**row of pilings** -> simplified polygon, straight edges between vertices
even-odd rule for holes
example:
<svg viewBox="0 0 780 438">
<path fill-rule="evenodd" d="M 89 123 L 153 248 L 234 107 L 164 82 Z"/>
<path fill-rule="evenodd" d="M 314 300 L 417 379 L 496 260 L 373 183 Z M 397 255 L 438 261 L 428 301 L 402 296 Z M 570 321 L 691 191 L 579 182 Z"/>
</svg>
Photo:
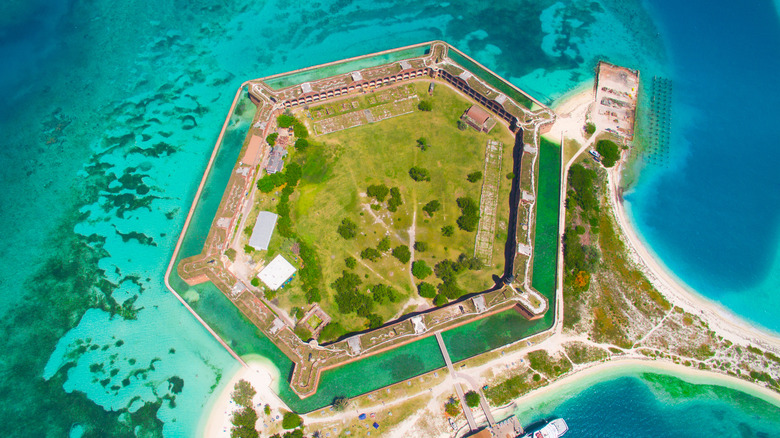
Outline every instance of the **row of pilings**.
<svg viewBox="0 0 780 438">
<path fill-rule="evenodd" d="M 654 76 L 652 82 L 651 100 L 650 104 L 648 134 L 648 142 L 642 154 L 644 160 L 649 163 L 668 167 L 671 126 L 672 94 L 672 83 L 671 79 L 658 76 Z"/>
</svg>

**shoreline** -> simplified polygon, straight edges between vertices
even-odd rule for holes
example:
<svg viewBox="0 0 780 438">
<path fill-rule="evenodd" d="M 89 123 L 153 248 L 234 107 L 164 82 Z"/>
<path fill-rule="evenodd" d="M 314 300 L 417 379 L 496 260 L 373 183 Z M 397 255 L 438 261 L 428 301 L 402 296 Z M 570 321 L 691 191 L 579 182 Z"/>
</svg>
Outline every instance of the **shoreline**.
<svg viewBox="0 0 780 438">
<path fill-rule="evenodd" d="M 258 425 L 265 417 L 262 411 L 262 406 L 267 404 L 271 406 L 272 411 L 278 411 L 282 409 L 289 410 L 288 406 L 278 397 L 279 385 L 282 381 L 280 372 L 271 360 L 259 355 L 247 355 L 243 357 L 246 366 L 239 366 L 219 392 L 213 393 L 203 410 L 207 414 L 201 419 L 196 436 L 212 438 L 217 437 L 229 438 L 232 425 L 231 418 L 236 406 L 231 399 L 231 394 L 236 383 L 242 379 L 250 382 L 257 392 L 253 398 L 253 402 L 258 413 Z M 259 430 L 264 430 L 263 426 Z"/>
<path fill-rule="evenodd" d="M 640 237 L 627 211 L 623 200 L 618 198 L 623 163 L 618 167 L 608 170 L 608 186 L 609 203 L 613 210 L 616 221 L 624 236 L 628 254 L 657 290 L 665 296 L 671 303 L 705 319 L 714 331 L 733 342 L 743 344 L 756 344 L 776 353 L 780 352 L 780 337 L 764 328 L 754 325 L 748 320 L 732 312 L 721 304 L 704 296 L 687 285 L 665 266 Z"/>
<path fill-rule="evenodd" d="M 690 384 L 701 385 L 720 386 L 744 393 L 780 407 L 780 394 L 769 389 L 752 383 L 739 378 L 712 371 L 692 369 L 688 367 L 663 360 L 642 359 L 634 358 L 619 358 L 595 363 L 515 399 L 507 406 L 499 409 L 506 414 L 509 408 L 513 411 L 523 408 L 535 407 L 581 391 L 594 384 L 629 376 L 640 378 L 640 374 L 647 373 L 664 375 L 680 379 Z"/>
</svg>

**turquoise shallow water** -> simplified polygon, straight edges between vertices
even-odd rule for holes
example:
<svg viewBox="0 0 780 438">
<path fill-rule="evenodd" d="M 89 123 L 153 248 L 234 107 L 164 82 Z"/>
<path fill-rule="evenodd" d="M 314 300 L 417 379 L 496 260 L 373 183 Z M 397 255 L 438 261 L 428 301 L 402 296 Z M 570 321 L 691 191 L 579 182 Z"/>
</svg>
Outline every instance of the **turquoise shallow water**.
<svg viewBox="0 0 780 438">
<path fill-rule="evenodd" d="M 498 2 L 483 6 L 474 2 L 400 2 L 381 4 L 322 2 L 302 10 L 292 3 L 222 2 L 204 0 L 186 3 L 102 2 L 9 2 L 0 21 L 0 53 L 5 63 L 0 73 L 0 125 L 4 134 L 0 151 L 0 219 L 3 262 L 0 266 L 1 357 L 0 366 L 0 423 L 5 436 L 192 436 L 209 398 L 238 366 L 164 288 L 161 279 L 234 92 L 243 80 L 441 37 L 546 103 L 591 77 L 595 59 L 606 55 L 610 60 L 684 78 L 687 71 L 679 53 L 665 51 L 674 37 L 663 10 L 645 9 L 637 2 L 544 1 Z M 759 255 L 750 288 L 760 288 L 776 245 L 758 242 Z M 257 350 L 247 326 L 237 323 L 223 326 L 237 349 Z M 668 399 L 627 395 L 625 399 L 651 413 L 668 403 Z M 771 229 L 775 215 L 749 216 L 760 229 Z M 202 290 L 200 305 L 220 306 L 219 297 Z M 237 116 L 230 134 L 239 137 L 246 124 Z M 717 407 L 728 415 L 741 409 L 729 401 Z M 434 367 L 434 356 L 417 368 Z M 639 212 L 642 203 L 639 196 L 631 200 Z M 270 348 L 264 354 L 283 363 Z M 769 20 L 766 7 L 755 11 Z M 767 20 L 760 29 L 773 29 Z"/>
</svg>

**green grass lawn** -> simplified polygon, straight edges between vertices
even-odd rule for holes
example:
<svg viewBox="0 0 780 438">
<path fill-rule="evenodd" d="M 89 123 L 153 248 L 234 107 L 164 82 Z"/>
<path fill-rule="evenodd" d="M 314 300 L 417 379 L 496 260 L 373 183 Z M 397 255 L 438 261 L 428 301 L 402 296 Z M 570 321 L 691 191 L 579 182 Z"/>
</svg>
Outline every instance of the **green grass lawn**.
<svg viewBox="0 0 780 438">
<path fill-rule="evenodd" d="M 312 138 L 323 145 L 307 153 L 303 168 L 303 179 L 291 198 L 292 218 L 298 235 L 317 249 L 323 273 L 322 308 L 349 331 L 365 328 L 365 319 L 354 314 L 340 315 L 333 299 L 335 293 L 330 286 L 347 268 L 344 260 L 351 256 L 359 260 L 354 272 L 361 276 L 363 292 L 372 284 L 382 283 L 394 287 L 402 298 L 396 303 L 376 305 L 374 310 L 385 322 L 404 309 L 408 297 L 418 294 L 409 277 L 409 264 L 402 264 L 387 251 L 378 261 L 360 260 L 360 252 L 367 247 L 376 247 L 381 238 L 388 234 L 392 248 L 401 245 L 411 246 L 409 231 L 416 210 L 416 240 L 428 243 L 428 250 L 415 253 L 415 260 L 424 260 L 432 267 L 443 258 L 456 259 L 461 252 L 473 257 L 475 233 L 459 230 L 456 224 L 460 212 L 455 199 L 466 195 L 479 203 L 482 182 L 471 183 L 465 178 L 470 172 L 483 171 L 485 143 L 489 137 L 504 142 L 503 169 L 511 169 L 512 135 L 503 125 L 497 125 L 489 136 L 470 129 L 461 132 L 457 127 L 457 119 L 472 103 L 440 83 L 432 99 L 427 93 L 427 82 L 413 84 L 421 99 L 431 99 L 434 109 L 430 112 L 419 111 L 383 121 Z M 469 292 L 478 292 L 493 285 L 491 276 L 502 271 L 508 205 L 509 182 L 502 177 L 499 194 L 497 234 L 505 237 L 494 243 L 493 265 L 478 271 L 468 271 L 459 276 L 459 285 Z M 396 212 L 388 211 L 386 201 L 378 211 L 367 207 L 374 200 L 363 195 L 371 183 L 400 188 L 403 203 Z M 306 305 L 303 295 L 294 281 L 277 296 L 283 308 Z M 343 218 L 348 218 L 358 225 L 358 236 L 347 241 L 336 232 Z M 415 182 L 408 173 L 411 166 L 421 166 L 430 172 L 430 182 Z M 422 209 L 431 200 L 438 200 L 442 206 L 431 219 Z M 425 152 L 416 146 L 418 137 L 425 137 L 431 146 Z M 445 238 L 439 230 L 446 225 L 454 226 L 455 234 Z M 425 280 L 435 285 L 440 281 L 432 275 Z M 300 120 L 311 120 L 304 114 L 296 114 Z M 291 159 L 298 160 L 293 152 Z"/>
</svg>

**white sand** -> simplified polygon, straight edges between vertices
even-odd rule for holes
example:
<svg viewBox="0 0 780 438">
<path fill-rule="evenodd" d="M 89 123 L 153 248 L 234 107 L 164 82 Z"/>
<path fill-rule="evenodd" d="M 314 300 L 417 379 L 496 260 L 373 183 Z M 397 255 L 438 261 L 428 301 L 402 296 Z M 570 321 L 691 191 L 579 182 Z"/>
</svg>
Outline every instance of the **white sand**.
<svg viewBox="0 0 780 438">
<path fill-rule="evenodd" d="M 780 350 L 780 339 L 776 335 L 763 330 L 734 314 L 722 306 L 701 296 L 678 279 L 669 270 L 664 267 L 639 238 L 630 221 L 624 206 L 617 198 L 621 169 L 616 167 L 609 171 L 609 199 L 616 216 L 619 225 L 625 237 L 629 254 L 640 266 L 645 274 L 654 286 L 674 305 L 678 306 L 691 313 L 697 314 L 706 321 L 711 329 L 732 342 L 744 345 L 754 344 L 779 354 Z"/>
<path fill-rule="evenodd" d="M 229 438 L 230 434 L 232 415 L 237 406 L 231 401 L 231 394 L 236 383 L 242 379 L 250 382 L 257 392 L 253 400 L 261 420 L 258 423 L 258 430 L 262 430 L 263 406 L 269 404 L 273 412 L 277 412 L 281 409 L 290 410 L 286 405 L 276 394 L 278 390 L 278 385 L 287 383 L 280 380 L 280 372 L 270 360 L 258 355 L 248 355 L 243 357 L 248 366 L 239 369 L 226 384 L 213 402 L 209 415 L 201 429 L 201 436 L 210 438 L 219 437 Z"/>
<path fill-rule="evenodd" d="M 582 145 L 586 143 L 584 136 L 584 127 L 587 114 L 594 99 L 592 81 L 581 85 L 571 92 L 556 101 L 553 108 L 557 116 L 555 121 L 549 132 L 543 135 L 555 142 L 560 141 L 562 135 L 575 140 Z"/>
<path fill-rule="evenodd" d="M 592 385 L 599 382 L 625 376 L 646 372 L 668 375 L 693 384 L 701 384 L 722 386 L 744 392 L 780 407 L 780 394 L 766 388 L 751 383 L 738 378 L 711 371 L 693 369 L 666 361 L 660 360 L 629 358 L 620 358 L 604 362 L 595 363 L 588 367 L 529 393 L 514 400 L 514 404 L 520 407 L 529 407 L 537 406 L 556 399 L 563 399 L 562 395 L 575 394 Z"/>
</svg>

